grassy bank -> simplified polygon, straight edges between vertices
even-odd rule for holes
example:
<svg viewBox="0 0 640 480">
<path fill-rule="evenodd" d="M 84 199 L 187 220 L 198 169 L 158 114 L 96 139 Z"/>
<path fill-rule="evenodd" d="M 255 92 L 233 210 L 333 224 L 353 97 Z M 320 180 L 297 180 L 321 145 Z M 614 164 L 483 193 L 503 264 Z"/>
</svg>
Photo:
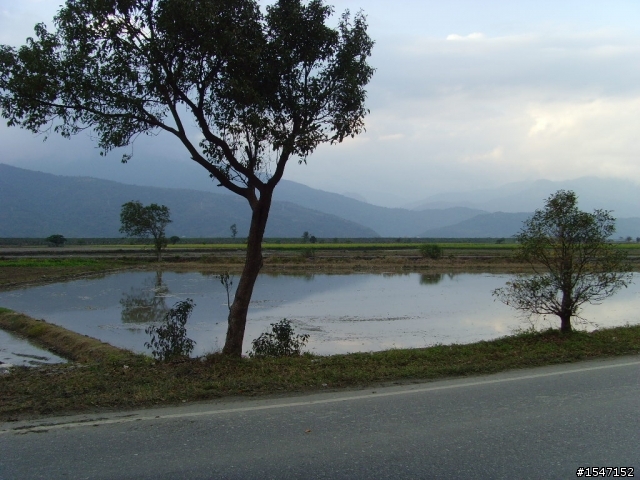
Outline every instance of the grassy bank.
<svg viewBox="0 0 640 480">
<path fill-rule="evenodd" d="M 517 262 L 513 257 L 515 244 L 467 243 L 439 243 L 443 250 L 443 258 L 433 259 L 421 257 L 419 250 L 420 243 L 384 243 L 264 244 L 264 260 L 262 273 L 279 274 L 347 273 L 356 272 L 379 273 L 437 273 L 478 272 L 513 273 L 530 271 L 530 266 Z M 38 284 L 72 280 L 83 276 L 105 274 L 133 268 L 152 270 L 198 271 L 217 274 L 227 271 L 239 275 L 244 263 L 243 245 L 233 244 L 218 244 L 214 245 L 173 245 L 165 252 L 162 263 L 158 263 L 147 245 L 105 252 L 99 245 L 74 250 L 70 248 L 54 248 L 35 250 L 24 249 L 13 255 L 5 249 L 5 257 L 0 248 L 0 290 Z M 640 270 L 640 250 L 637 244 L 624 244 L 619 247 L 628 251 L 634 270 Z"/>
<path fill-rule="evenodd" d="M 64 258 L 21 258 L 9 259 L 0 257 L 0 289 L 32 284 L 46 283 L 69 280 L 88 275 L 104 274 L 150 263 L 136 259 L 100 259 L 76 257 Z"/>
<path fill-rule="evenodd" d="M 318 249 L 308 244 L 301 244 L 278 249 L 269 249 L 265 247 L 262 273 L 310 273 L 389 272 L 415 272 L 490 271 L 511 272 L 518 271 L 528 267 L 513 262 L 511 250 L 479 249 L 445 249 L 445 257 L 437 260 L 420 257 L 416 247 L 406 250 L 339 248 Z M 244 252 L 240 250 L 230 251 L 202 251 L 194 249 L 177 252 L 170 250 L 165 253 L 163 261 L 159 263 L 150 256 L 140 256 L 137 252 L 127 253 L 119 252 L 117 257 L 105 258 L 91 258 L 96 252 L 73 253 L 63 257 L 0 257 L 0 290 L 38 284 L 72 280 L 83 276 L 105 274 L 131 268 L 199 271 L 210 273 L 222 273 L 226 271 L 239 274 L 244 263 Z"/>
<path fill-rule="evenodd" d="M 298 358 L 266 359 L 229 359 L 216 355 L 170 363 L 155 363 L 148 357 L 116 349 L 106 352 L 90 341 L 81 356 L 72 352 L 88 341 L 86 337 L 67 331 L 65 337 L 55 334 L 47 323 L 2 309 L 0 313 L 0 324 L 44 344 L 48 342 L 61 354 L 81 360 L 73 364 L 14 369 L 10 374 L 0 377 L 0 421 L 45 415 L 174 404 L 230 396 L 251 396 L 371 386 L 398 382 L 419 381 L 499 372 L 504 370 L 623 355 L 640 354 L 640 326 L 615 328 L 588 333 L 578 332 L 563 336 L 556 331 L 529 333 L 466 345 L 437 346 L 423 349 L 400 349 L 381 352 L 338 355 L 327 357 L 305 356 Z"/>
<path fill-rule="evenodd" d="M 134 355 L 130 352 L 123 350 L 93 338 L 73 332 L 62 327 L 23 315 L 4 308 L 0 308 L 0 329 L 4 330 L 26 339 L 31 343 L 70 361 L 83 363 L 113 361 L 125 361 Z"/>
</svg>

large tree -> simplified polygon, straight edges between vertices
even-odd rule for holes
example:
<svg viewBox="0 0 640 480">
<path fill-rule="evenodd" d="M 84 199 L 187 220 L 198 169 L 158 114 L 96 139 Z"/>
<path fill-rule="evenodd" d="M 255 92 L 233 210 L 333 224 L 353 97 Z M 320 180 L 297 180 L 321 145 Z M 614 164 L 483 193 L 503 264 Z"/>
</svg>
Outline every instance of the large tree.
<svg viewBox="0 0 640 480">
<path fill-rule="evenodd" d="M 120 232 L 132 237 L 137 237 L 144 238 L 152 236 L 158 262 L 161 261 L 162 250 L 169 244 L 165 234 L 165 230 L 167 225 L 173 221 L 170 218 L 170 212 L 168 206 L 153 203 L 147 206 L 138 201 L 131 201 L 122 205 L 120 215 L 121 225 Z"/>
<path fill-rule="evenodd" d="M 280 0 L 262 11 L 256 0 L 68 0 L 53 20 L 57 30 L 50 32 L 42 23 L 35 27 L 35 37 L 18 49 L 0 46 L 0 108 L 9 125 L 16 125 L 37 132 L 53 130 L 67 137 L 87 129 L 93 132 L 103 153 L 130 144 L 139 134 L 168 133 L 183 145 L 192 159 L 222 186 L 247 200 L 252 212 L 245 264 L 230 312 L 224 354 L 241 355 L 248 306 L 262 262 L 261 245 L 274 190 L 291 158 L 301 164 L 322 142 L 336 143 L 360 133 L 364 127 L 366 87 L 374 71 L 368 62 L 373 44 L 363 14 L 344 13 L 332 28 L 329 24 L 333 10 L 321 1 Z M 189 131 L 194 124 L 198 132 Z"/>
<path fill-rule="evenodd" d="M 607 241 L 615 231 L 615 220 L 608 211 L 596 210 L 592 213 L 580 211 L 577 206 L 577 197 L 574 192 L 560 190 L 546 200 L 544 209 L 536 211 L 532 217 L 525 221 L 520 233 L 516 236 L 519 246 L 517 257 L 531 266 L 535 274 L 518 276 L 502 288 L 494 290 L 493 294 L 504 303 L 529 314 L 556 315 L 561 319 L 561 331 L 566 333 L 572 330 L 571 317 L 578 315 L 582 305 L 586 303 L 598 303 L 612 295 L 621 288 L 627 286 L 631 279 L 625 253 Z"/>
</svg>

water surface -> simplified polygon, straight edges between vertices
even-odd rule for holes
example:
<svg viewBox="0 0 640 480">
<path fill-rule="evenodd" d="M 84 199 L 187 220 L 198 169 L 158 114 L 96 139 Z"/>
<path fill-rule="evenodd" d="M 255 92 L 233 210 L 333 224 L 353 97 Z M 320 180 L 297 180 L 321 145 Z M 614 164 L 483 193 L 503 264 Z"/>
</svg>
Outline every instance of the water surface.
<svg viewBox="0 0 640 480">
<path fill-rule="evenodd" d="M 284 276 L 261 275 L 256 285 L 250 309 L 243 351 L 249 351 L 250 341 L 269 328 L 269 324 L 286 318 L 292 321 L 297 331 L 310 334 L 308 349 L 316 354 L 327 354 L 427 346 L 439 343 L 466 343 L 510 334 L 516 328 L 525 326 L 515 311 L 492 299 L 491 291 L 504 285 L 511 276 L 491 274 L 422 275 L 418 274 L 365 274 Z M 125 272 L 94 279 L 85 279 L 0 293 L 0 305 L 48 321 L 113 344 L 140 352 L 147 351 L 143 344 L 149 339 L 144 328 L 161 317 L 178 301 L 190 298 L 197 304 L 187 325 L 189 337 L 197 341 L 194 356 L 222 349 L 224 341 L 228 308 L 225 290 L 215 276 L 197 273 L 153 272 Z M 633 285 L 600 305 L 587 307 L 582 315 L 592 322 L 587 328 L 638 323 L 639 290 Z M 557 326 L 556 318 L 542 319 L 542 324 Z"/>
<path fill-rule="evenodd" d="M 21 366 L 34 366 L 52 363 L 63 363 L 65 360 L 49 352 L 39 348 L 22 339 L 0 329 L 0 370 L 5 364 Z"/>
</svg>

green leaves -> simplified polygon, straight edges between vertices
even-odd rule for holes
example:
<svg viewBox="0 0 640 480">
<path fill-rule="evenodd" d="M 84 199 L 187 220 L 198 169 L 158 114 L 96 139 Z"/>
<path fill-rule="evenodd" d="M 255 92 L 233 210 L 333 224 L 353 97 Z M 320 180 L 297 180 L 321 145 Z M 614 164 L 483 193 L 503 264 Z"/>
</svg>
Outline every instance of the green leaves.
<svg viewBox="0 0 640 480">
<path fill-rule="evenodd" d="M 181 357 L 188 357 L 192 352 L 196 342 L 187 337 L 186 323 L 190 315 L 195 304 L 192 299 L 188 298 L 186 300 L 177 302 L 169 311 L 161 325 L 150 325 L 144 330 L 150 337 L 150 342 L 145 342 L 145 346 L 150 349 L 154 358 L 161 361 L 165 361 Z"/>
<path fill-rule="evenodd" d="M 122 205 L 120 217 L 121 221 L 121 225 L 120 232 L 132 237 L 145 237 L 152 236 L 154 239 L 154 244 L 158 258 L 160 261 L 162 249 L 167 246 L 168 242 L 165 236 L 165 228 L 171 222 L 169 209 L 166 206 L 153 203 L 144 207 L 140 201 L 131 201 Z"/>
<path fill-rule="evenodd" d="M 270 189 L 278 182 L 291 155 L 303 161 L 323 142 L 339 142 L 364 130 L 366 86 L 374 72 L 367 62 L 373 43 L 368 36 L 365 18 L 360 12 L 352 18 L 346 11 L 336 29 L 326 25 L 334 10 L 320 1 L 281 0 L 268 7 L 264 16 L 256 0 L 68 0 L 54 18 L 55 30 L 50 31 L 42 24 L 36 26 L 36 37 L 18 49 L 0 46 L 0 108 L 8 123 L 36 132 L 52 130 L 66 137 L 90 129 L 103 152 L 131 144 L 140 133 L 170 132 L 186 148 L 186 152 L 224 186 L 248 199 L 271 180 Z M 190 130 L 194 125 L 200 131 L 194 135 Z"/>
<path fill-rule="evenodd" d="M 251 358 L 298 356 L 302 355 L 302 350 L 306 344 L 309 338 L 309 334 L 296 335 L 290 320 L 284 319 L 279 322 L 271 324 L 271 332 L 264 332 L 257 338 L 252 341 L 252 350 L 248 353 Z"/>
<path fill-rule="evenodd" d="M 607 241 L 615 231 L 615 220 L 608 211 L 596 210 L 592 213 L 580 211 L 577 206 L 577 197 L 574 192 L 560 190 L 546 200 L 544 209 L 536 211 L 532 217 L 524 222 L 524 226 L 516 238 L 520 246 L 517 254 L 518 258 L 529 263 L 536 275 L 517 277 L 503 287 L 492 292 L 500 301 L 519 310 L 533 314 L 553 314 L 563 318 L 563 328 L 570 330 L 569 318 L 578 314 L 583 303 L 599 303 L 630 283 L 631 279 L 625 253 Z"/>
</svg>

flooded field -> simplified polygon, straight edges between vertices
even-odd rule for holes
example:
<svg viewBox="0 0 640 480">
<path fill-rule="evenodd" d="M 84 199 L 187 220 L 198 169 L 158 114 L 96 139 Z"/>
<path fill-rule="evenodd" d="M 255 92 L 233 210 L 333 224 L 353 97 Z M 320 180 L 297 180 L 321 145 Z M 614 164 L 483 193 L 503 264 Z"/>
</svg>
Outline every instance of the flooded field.
<svg viewBox="0 0 640 480">
<path fill-rule="evenodd" d="M 65 360 L 49 352 L 36 347 L 21 339 L 0 329 L 0 373 L 2 373 L 3 367 L 8 365 L 19 366 L 35 366 L 50 363 L 58 363 L 65 362 Z"/>
<path fill-rule="evenodd" d="M 243 351 L 249 351 L 252 340 L 274 323 L 284 318 L 291 320 L 298 333 L 309 333 L 308 351 L 319 354 L 327 354 L 427 346 L 439 343 L 465 343 L 507 335 L 517 328 L 527 326 L 515 311 L 492 299 L 491 290 L 504 285 L 510 275 L 482 274 L 429 275 L 413 274 L 368 274 L 285 276 L 261 275 L 257 283 L 250 310 Z M 152 272 L 125 272 L 102 277 L 28 288 L 0 293 L 0 305 L 134 351 L 145 352 L 144 342 L 149 339 L 144 330 L 149 323 L 161 319 L 177 301 L 192 298 L 196 305 L 187 326 L 189 337 L 197 341 L 194 356 L 222 349 L 228 310 L 226 292 L 217 277 L 198 273 Z M 582 316 L 591 322 L 586 328 L 639 323 L 640 292 L 635 284 L 599 305 L 586 307 Z M 555 318 L 539 319 L 539 326 L 558 326 Z"/>
</svg>

